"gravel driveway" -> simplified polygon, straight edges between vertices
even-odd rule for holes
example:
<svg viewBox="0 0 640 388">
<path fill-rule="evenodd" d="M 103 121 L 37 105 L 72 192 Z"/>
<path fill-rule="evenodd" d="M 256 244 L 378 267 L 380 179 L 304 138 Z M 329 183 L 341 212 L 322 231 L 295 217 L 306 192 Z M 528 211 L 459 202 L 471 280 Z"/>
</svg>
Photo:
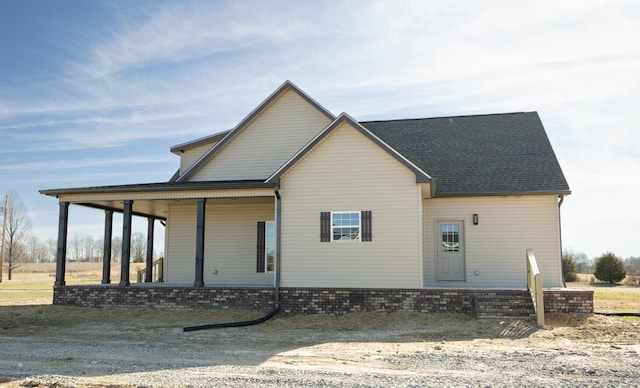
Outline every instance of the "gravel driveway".
<svg viewBox="0 0 640 388">
<path fill-rule="evenodd" d="M 341 317 L 312 316 L 275 319 L 259 326 L 188 332 L 181 331 L 185 325 L 251 318 L 245 313 L 177 312 L 145 310 L 101 310 L 54 306 L 0 306 L 0 387 L 288 387 L 358 387 L 489 386 L 493 387 L 536 386 L 640 386 L 640 322 L 599 316 L 586 317 L 550 316 L 546 327 L 540 330 L 531 321 L 486 319 L 478 320 L 463 315 L 383 314 L 364 313 Z"/>
</svg>

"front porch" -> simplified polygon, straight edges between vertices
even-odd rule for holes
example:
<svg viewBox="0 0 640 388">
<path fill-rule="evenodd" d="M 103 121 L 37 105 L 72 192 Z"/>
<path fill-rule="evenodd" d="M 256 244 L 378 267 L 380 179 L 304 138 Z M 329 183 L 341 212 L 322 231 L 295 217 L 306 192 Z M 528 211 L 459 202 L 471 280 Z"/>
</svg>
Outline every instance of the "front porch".
<svg viewBox="0 0 640 388">
<path fill-rule="evenodd" d="M 228 309 L 233 308 L 246 310 L 271 311 L 275 306 L 276 292 L 279 292 L 280 314 L 286 316 L 301 314 L 321 314 L 338 315 L 366 311 L 389 313 L 400 311 L 427 313 L 460 313 L 483 317 L 523 317 L 535 319 L 535 313 L 528 290 L 460 289 L 396 289 L 354 288 L 292 288 L 286 287 L 278 289 L 263 287 L 194 287 L 141 283 L 125 287 L 106 285 L 54 286 L 54 304 L 91 307 L 130 308 L 135 307 L 173 309 Z M 544 290 L 545 313 L 593 314 L 593 291 L 557 290 Z"/>
</svg>

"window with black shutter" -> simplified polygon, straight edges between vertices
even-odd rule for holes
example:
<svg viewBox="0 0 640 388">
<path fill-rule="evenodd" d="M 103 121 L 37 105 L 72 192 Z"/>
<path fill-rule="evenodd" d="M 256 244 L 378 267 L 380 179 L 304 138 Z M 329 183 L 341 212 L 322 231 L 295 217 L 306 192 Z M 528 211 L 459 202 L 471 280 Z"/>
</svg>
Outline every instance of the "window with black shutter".
<svg viewBox="0 0 640 388">
<path fill-rule="evenodd" d="M 367 242 L 372 241 L 372 211 L 336 211 L 332 212 L 321 212 L 320 217 L 320 242 L 354 241 L 362 241 Z"/>
</svg>

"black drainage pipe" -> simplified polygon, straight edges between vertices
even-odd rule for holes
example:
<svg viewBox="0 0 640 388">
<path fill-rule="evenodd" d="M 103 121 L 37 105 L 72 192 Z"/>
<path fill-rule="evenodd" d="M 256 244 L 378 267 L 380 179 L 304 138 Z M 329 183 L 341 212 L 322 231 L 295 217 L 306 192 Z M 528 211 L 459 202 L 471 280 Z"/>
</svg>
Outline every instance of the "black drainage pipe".
<svg viewBox="0 0 640 388">
<path fill-rule="evenodd" d="M 184 332 L 221 328 L 238 327 L 254 325 L 262 323 L 270 319 L 276 315 L 279 311 L 279 306 L 273 309 L 270 313 L 260 318 L 250 321 L 232 322 L 213 324 L 185 327 L 183 329 Z"/>
<path fill-rule="evenodd" d="M 612 316 L 629 316 L 640 317 L 640 312 L 595 312 L 593 313 L 597 315 Z"/>
</svg>

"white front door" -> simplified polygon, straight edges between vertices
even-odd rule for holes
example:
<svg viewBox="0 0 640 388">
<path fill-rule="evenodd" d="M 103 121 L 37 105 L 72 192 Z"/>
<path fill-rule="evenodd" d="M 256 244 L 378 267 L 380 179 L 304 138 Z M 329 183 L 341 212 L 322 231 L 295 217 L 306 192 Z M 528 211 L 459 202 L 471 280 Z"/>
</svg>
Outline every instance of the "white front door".
<svg viewBox="0 0 640 388">
<path fill-rule="evenodd" d="M 464 225 L 462 221 L 437 221 L 437 235 L 436 239 L 437 255 L 437 280 L 442 281 L 461 281 L 465 280 L 465 258 L 463 233 L 464 229 Z"/>
</svg>

